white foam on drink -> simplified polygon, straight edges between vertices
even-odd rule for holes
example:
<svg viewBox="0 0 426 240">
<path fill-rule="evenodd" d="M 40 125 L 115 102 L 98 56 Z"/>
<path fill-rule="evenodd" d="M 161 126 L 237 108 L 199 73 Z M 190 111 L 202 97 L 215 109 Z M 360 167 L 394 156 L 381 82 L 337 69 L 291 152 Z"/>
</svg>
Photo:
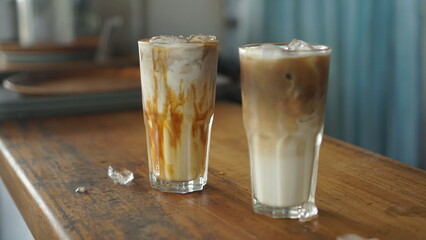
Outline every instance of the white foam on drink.
<svg viewBox="0 0 426 240">
<path fill-rule="evenodd" d="M 272 44 L 264 44 L 266 45 L 262 45 L 258 48 L 260 56 L 263 58 L 269 58 L 274 59 L 281 58 L 283 54 L 283 48 L 280 47 L 280 46 Z"/>
<path fill-rule="evenodd" d="M 196 35 L 191 35 L 188 37 L 169 35 L 163 35 L 155 36 L 149 39 L 148 42 L 154 44 L 160 44 L 164 46 L 164 47 L 176 45 L 174 44 L 181 44 L 192 43 L 190 44 L 196 43 L 200 43 L 217 42 L 216 37 L 212 35 L 200 34 L 194 34 Z"/>
<path fill-rule="evenodd" d="M 149 39 L 149 42 L 152 43 L 168 44 L 183 43 L 187 43 L 188 41 L 188 39 L 183 37 L 183 36 L 164 35 L 159 35 L 161 36 L 155 36 Z"/>
<path fill-rule="evenodd" d="M 265 59 L 271 59 L 271 60 L 283 58 L 293 58 L 311 56 L 329 54 L 329 49 L 326 45 L 310 44 L 302 40 L 294 39 L 288 44 L 275 44 L 269 43 L 250 46 L 240 48 L 240 52 L 244 54 L 249 55 L 256 58 Z"/>
</svg>

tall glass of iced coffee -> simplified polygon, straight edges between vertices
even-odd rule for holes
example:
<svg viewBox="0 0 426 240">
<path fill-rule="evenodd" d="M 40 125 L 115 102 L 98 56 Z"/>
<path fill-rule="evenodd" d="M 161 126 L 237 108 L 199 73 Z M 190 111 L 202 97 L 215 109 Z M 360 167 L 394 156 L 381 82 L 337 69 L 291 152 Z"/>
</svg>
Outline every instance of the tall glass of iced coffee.
<svg viewBox="0 0 426 240">
<path fill-rule="evenodd" d="M 255 212 L 277 218 L 298 218 L 302 220 L 311 219 L 319 213 L 314 203 L 317 175 L 319 149 L 322 140 L 328 75 L 331 49 L 323 45 L 309 44 L 300 40 L 294 40 L 288 44 L 256 44 L 246 45 L 239 48 L 240 59 L 243 109 L 243 117 L 249 148 L 253 203 Z"/>
<path fill-rule="evenodd" d="M 214 111 L 218 50 L 219 43 L 214 36 L 198 34 L 187 38 L 172 36 L 159 36 L 139 41 L 139 48 L 142 92 L 144 120 L 147 139 L 149 170 L 151 186 L 165 192 L 185 193 L 202 190 L 207 181 L 210 135 Z"/>
</svg>

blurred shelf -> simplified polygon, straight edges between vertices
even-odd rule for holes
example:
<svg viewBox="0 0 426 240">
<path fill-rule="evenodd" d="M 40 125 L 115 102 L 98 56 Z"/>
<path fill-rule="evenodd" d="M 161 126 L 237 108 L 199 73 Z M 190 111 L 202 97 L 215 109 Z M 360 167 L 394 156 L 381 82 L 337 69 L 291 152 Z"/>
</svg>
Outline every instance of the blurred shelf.
<svg viewBox="0 0 426 240">
<path fill-rule="evenodd" d="M 100 63 L 93 60 L 84 60 L 76 61 L 44 63 L 45 62 L 35 63 L 11 63 L 5 62 L 0 60 L 0 73 L 22 72 L 31 71 L 46 71 L 53 70 L 57 71 L 62 70 L 69 70 L 88 69 L 100 67 L 119 66 L 138 66 L 138 58 L 133 56 L 127 56 L 129 57 L 115 58 L 106 62 L 102 62 Z"/>
</svg>

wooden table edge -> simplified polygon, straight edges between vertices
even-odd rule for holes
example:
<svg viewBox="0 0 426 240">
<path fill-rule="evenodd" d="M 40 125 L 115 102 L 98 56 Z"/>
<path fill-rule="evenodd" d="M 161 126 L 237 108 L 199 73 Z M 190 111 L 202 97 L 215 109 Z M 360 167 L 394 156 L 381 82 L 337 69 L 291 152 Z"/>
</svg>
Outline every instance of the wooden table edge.
<svg viewBox="0 0 426 240">
<path fill-rule="evenodd" d="M 2 140 L 0 138 L 0 165 L 5 166 L 0 168 L 0 176 L 13 199 L 30 230 L 35 239 L 42 239 L 47 236 L 51 239 L 69 239 L 69 238 L 54 216 L 38 194 L 37 191 L 29 181 L 14 157 L 10 153 L 6 148 Z"/>
</svg>

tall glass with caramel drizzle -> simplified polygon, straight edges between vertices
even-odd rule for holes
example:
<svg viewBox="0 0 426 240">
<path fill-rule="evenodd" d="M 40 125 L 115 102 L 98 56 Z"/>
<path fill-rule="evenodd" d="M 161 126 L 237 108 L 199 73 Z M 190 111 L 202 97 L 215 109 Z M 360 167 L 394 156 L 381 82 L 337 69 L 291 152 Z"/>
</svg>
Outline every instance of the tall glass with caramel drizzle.
<svg viewBox="0 0 426 240">
<path fill-rule="evenodd" d="M 139 41 L 139 47 L 141 78 L 143 109 L 148 151 L 149 170 L 151 186 L 165 192 L 185 193 L 202 190 L 207 181 L 210 135 L 214 112 L 218 51 L 219 43 L 214 36 L 204 35 L 194 35 L 188 38 L 169 36 L 159 36 Z"/>
</svg>

